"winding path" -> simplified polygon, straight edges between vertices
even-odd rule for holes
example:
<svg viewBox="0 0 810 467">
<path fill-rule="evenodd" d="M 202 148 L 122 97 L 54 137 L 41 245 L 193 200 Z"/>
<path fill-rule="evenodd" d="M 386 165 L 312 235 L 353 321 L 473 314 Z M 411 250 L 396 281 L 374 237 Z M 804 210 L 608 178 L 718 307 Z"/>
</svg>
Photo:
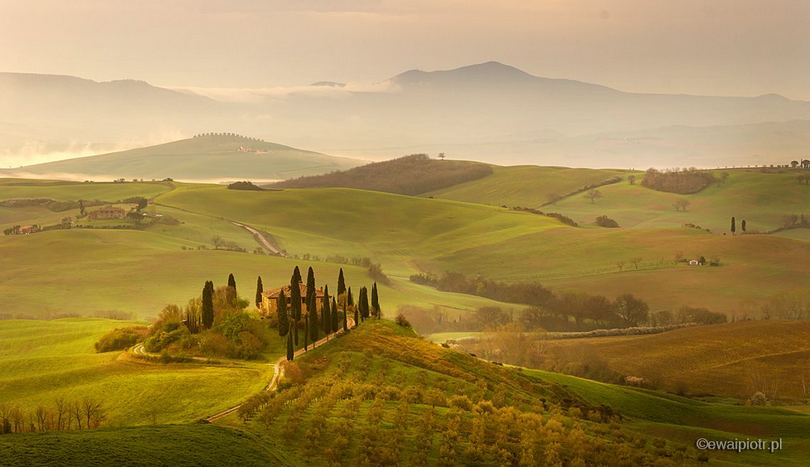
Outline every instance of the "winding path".
<svg viewBox="0 0 810 467">
<path fill-rule="evenodd" d="M 284 257 L 287 256 L 271 242 L 266 238 L 265 234 L 252 227 L 248 225 L 233 221 L 230 222 L 234 225 L 243 228 L 250 232 L 257 241 L 266 249 L 276 255 Z"/>
<path fill-rule="evenodd" d="M 271 392 L 277 388 L 279 380 L 283 373 L 282 364 L 286 359 L 286 355 L 277 360 L 274 365 L 274 372 L 270 381 L 265 390 Z M 321 339 L 310 345 L 307 350 L 301 349 L 294 352 L 294 358 L 301 356 L 310 350 L 323 345 L 333 340 L 338 336 L 344 333 L 342 326 L 337 332 Z M 237 411 L 243 404 L 239 404 L 203 419 L 208 423 L 212 423 Z M 350 329 L 354 327 L 354 320 L 349 317 L 347 325 Z"/>
</svg>

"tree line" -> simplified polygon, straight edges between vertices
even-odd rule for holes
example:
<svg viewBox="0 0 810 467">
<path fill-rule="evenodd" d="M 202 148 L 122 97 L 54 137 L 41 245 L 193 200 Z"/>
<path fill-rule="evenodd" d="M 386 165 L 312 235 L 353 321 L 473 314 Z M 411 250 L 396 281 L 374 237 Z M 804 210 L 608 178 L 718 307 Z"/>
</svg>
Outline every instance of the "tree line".
<svg viewBox="0 0 810 467">
<path fill-rule="evenodd" d="M 106 420 L 106 412 L 103 405 L 100 401 L 88 397 L 81 400 L 69 400 L 62 398 L 57 398 L 51 406 L 39 405 L 33 410 L 27 411 L 17 406 L 0 405 L 0 434 L 30 432 L 67 431 L 92 429 L 97 428 Z"/>
<path fill-rule="evenodd" d="M 655 190 L 683 194 L 688 194 L 697 193 L 718 180 L 715 177 L 711 172 L 698 170 L 694 168 L 685 169 L 681 170 L 677 169 L 662 171 L 650 168 L 645 174 L 642 180 L 642 185 Z"/>
<path fill-rule="evenodd" d="M 646 323 L 649 316 L 649 306 L 643 301 L 630 294 L 623 294 L 613 300 L 603 296 L 581 293 L 577 294 L 571 293 L 560 295 L 555 294 L 538 282 L 512 283 L 501 282 L 479 276 L 471 277 L 455 272 L 447 272 L 438 277 L 428 274 L 417 274 L 410 277 L 413 282 L 434 287 L 440 290 L 481 296 L 498 301 L 524 304 L 531 307 L 523 312 L 521 316 L 530 316 L 533 323 L 530 327 L 558 331 L 576 331 L 607 327 L 632 327 Z"/>
</svg>

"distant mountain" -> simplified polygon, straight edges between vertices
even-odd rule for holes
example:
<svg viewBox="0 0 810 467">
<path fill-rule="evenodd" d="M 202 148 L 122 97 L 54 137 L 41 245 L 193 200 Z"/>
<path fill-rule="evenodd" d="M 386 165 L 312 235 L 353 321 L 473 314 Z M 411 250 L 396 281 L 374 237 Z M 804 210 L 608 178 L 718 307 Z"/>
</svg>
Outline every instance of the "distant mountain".
<svg viewBox="0 0 810 467">
<path fill-rule="evenodd" d="M 98 145 L 175 139 L 208 128 L 223 128 L 328 153 L 379 159 L 419 152 L 447 152 L 453 159 L 472 159 L 503 164 L 519 164 L 639 167 L 685 165 L 708 166 L 753 163 L 770 163 L 807 154 L 806 138 L 796 134 L 797 122 L 810 122 L 810 102 L 793 100 L 774 94 L 752 97 L 727 97 L 631 93 L 580 81 L 539 77 L 495 61 L 449 70 L 433 71 L 410 70 L 369 87 L 325 81 L 287 91 L 239 90 L 241 98 L 227 99 L 228 91 L 211 92 L 213 99 L 189 92 L 168 90 L 137 81 L 94 82 L 71 77 L 16 74 L 0 74 L 0 156 L 71 148 L 88 144 Z M 785 140 L 778 136 L 783 133 L 793 135 Z M 650 142 L 664 140 L 664 146 Z"/>
<path fill-rule="evenodd" d="M 307 188 L 336 187 L 353 188 L 402 194 L 415 195 L 444 188 L 490 175 L 493 171 L 489 165 L 477 162 L 430 159 L 426 154 L 416 154 L 382 162 L 377 162 L 353 168 L 348 170 L 313 176 L 308 176 L 276 183 L 269 186 L 279 188 Z"/>
<path fill-rule="evenodd" d="M 25 176 L 41 176 L 57 178 L 88 179 L 109 179 L 124 178 L 163 179 L 168 177 L 180 180 L 203 181 L 251 180 L 263 182 L 319 174 L 350 168 L 362 164 L 359 160 L 335 157 L 236 135 L 205 135 L 159 145 L 112 153 L 64 160 L 28 166 L 5 172 Z"/>
</svg>

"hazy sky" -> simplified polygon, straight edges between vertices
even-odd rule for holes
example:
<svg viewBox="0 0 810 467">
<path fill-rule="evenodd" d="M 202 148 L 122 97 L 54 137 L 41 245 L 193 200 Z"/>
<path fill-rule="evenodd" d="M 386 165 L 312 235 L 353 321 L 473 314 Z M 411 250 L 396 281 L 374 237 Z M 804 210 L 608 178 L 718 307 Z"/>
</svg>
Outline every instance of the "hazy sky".
<svg viewBox="0 0 810 467">
<path fill-rule="evenodd" d="M 159 85 L 213 87 L 262 87 L 308 83 L 321 80 L 373 82 L 412 68 L 442 69 L 491 60 L 502 61 L 540 76 L 574 78 L 633 91 L 750 95 L 774 92 L 810 101 L 810 1 L 804 0 L 492 0 L 253 0 L 69 0 L 0 0 L 0 70 L 75 75 L 98 80 L 137 78 Z"/>
</svg>

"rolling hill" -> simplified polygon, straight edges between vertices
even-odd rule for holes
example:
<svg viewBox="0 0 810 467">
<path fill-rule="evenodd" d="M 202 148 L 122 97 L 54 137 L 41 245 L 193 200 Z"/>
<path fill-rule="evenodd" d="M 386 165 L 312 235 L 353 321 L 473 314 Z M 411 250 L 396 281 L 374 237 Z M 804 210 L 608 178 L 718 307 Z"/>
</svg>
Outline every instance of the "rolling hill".
<svg viewBox="0 0 810 467">
<path fill-rule="evenodd" d="M 801 465 L 808 454 L 806 438 L 810 417 L 789 407 L 748 407 L 721 400 L 698 400 L 650 390 L 607 384 L 549 372 L 497 365 L 420 339 L 410 330 L 388 321 L 368 320 L 346 335 L 301 356 L 288 366 L 279 392 L 248 397 L 250 408 L 216 422 L 219 426 L 184 423 L 129 427 L 108 427 L 84 432 L 7 434 L 0 437 L 0 464 L 18 465 L 59 463 L 63 465 L 87 465 L 89 460 L 105 464 L 117 459 L 128 465 L 219 465 L 236 461 L 243 465 L 319 465 L 337 460 L 354 465 L 399 463 L 413 465 L 524 463 L 534 465 L 555 461 L 593 465 L 691 465 L 708 461 L 725 465 L 770 465 L 775 455 L 758 451 L 701 453 L 694 448 L 695 438 L 728 439 L 755 437 L 784 440 L 784 450 L 778 454 L 779 465 Z M 145 364 L 154 371 L 183 372 L 189 365 Z M 216 451 L 202 457 L 207 448 Z M 239 393 L 223 388 L 225 394 Z"/>
<path fill-rule="evenodd" d="M 766 393 L 769 398 L 804 400 L 808 395 L 810 347 L 807 343 L 810 336 L 810 324 L 806 321 L 742 321 L 733 323 L 681 329 L 660 334 L 641 336 L 552 340 L 547 342 L 547 368 L 559 371 L 580 371 L 588 366 L 595 367 L 602 365 L 619 374 L 643 377 L 659 388 L 690 394 L 707 394 L 740 398 L 746 398 L 758 391 Z M 633 358 L 640 355 L 644 358 Z"/>
<path fill-rule="evenodd" d="M 482 163 L 463 161 L 434 160 L 423 154 L 417 154 L 380 162 L 373 163 L 343 171 L 282 181 L 269 185 L 276 188 L 316 188 L 335 187 L 352 188 L 410 195 L 416 195 L 481 178 L 492 174 L 492 167 Z"/>
<path fill-rule="evenodd" d="M 8 172 L 30 176 L 78 179 L 157 179 L 172 178 L 182 180 L 220 181 L 248 179 L 266 181 L 320 174 L 353 167 L 362 163 L 357 160 L 330 156 L 231 134 L 226 134 L 196 136 L 192 138 L 159 145 L 100 155 L 69 159 L 19 168 Z"/>
</svg>

